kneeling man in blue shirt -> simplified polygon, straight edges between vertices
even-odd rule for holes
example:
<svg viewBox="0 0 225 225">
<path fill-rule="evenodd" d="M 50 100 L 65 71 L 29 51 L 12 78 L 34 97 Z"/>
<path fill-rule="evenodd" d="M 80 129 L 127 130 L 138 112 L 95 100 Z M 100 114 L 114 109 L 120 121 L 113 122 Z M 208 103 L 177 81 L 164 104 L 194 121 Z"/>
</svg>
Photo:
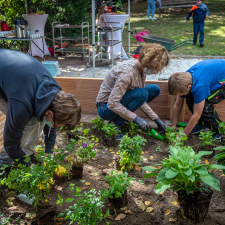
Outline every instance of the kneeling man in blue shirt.
<svg viewBox="0 0 225 225">
<path fill-rule="evenodd" d="M 225 60 L 217 59 L 208 59 L 200 62 L 191 67 L 187 72 L 181 72 L 173 74 L 170 78 L 168 82 L 168 87 L 170 95 L 178 95 L 174 106 L 172 127 L 176 127 L 177 122 L 182 109 L 184 98 L 186 98 L 187 105 L 192 114 L 192 115 L 184 131 L 185 135 L 192 134 L 197 134 L 201 132 L 209 129 L 214 133 L 212 139 L 221 140 L 221 136 L 218 130 L 219 126 L 220 120 L 218 115 L 213 106 L 213 105 L 218 103 L 225 99 Z"/>
</svg>

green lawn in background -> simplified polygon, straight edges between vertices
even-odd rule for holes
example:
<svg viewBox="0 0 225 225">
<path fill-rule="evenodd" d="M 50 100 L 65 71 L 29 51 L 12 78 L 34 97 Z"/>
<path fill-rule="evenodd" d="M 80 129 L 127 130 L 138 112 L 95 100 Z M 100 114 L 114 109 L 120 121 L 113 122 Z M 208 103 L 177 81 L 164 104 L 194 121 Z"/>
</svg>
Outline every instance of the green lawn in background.
<svg viewBox="0 0 225 225">
<path fill-rule="evenodd" d="M 185 8 L 177 9 L 179 8 L 161 10 L 161 14 L 160 18 L 157 9 L 155 15 L 158 19 L 156 20 L 146 20 L 147 5 L 147 1 L 145 0 L 137 3 L 131 3 L 131 31 L 135 30 L 139 32 L 143 30 L 149 30 L 152 35 L 163 37 L 176 40 L 177 44 L 187 39 L 193 39 L 193 23 L 191 19 L 187 25 L 186 23 L 186 17 L 188 12 L 191 8 Z M 197 42 L 197 46 L 190 45 L 186 45 L 182 47 L 171 52 L 173 54 L 194 55 L 198 55 L 213 56 L 218 55 L 225 56 L 225 0 L 208 0 L 204 2 L 208 7 L 210 12 L 209 17 L 205 22 L 205 37 L 204 42 L 205 46 L 202 48 L 199 47 L 199 42 Z M 128 38 L 127 31 L 128 26 L 125 26 L 123 34 L 123 45 L 128 45 Z M 141 42 L 137 42 L 135 38 L 131 34 L 131 44 L 144 44 Z M 124 3 L 124 9 L 127 13 L 127 4 Z M 131 52 L 137 48 L 135 47 L 131 47 Z M 127 52 L 127 47 L 125 49 Z"/>
</svg>

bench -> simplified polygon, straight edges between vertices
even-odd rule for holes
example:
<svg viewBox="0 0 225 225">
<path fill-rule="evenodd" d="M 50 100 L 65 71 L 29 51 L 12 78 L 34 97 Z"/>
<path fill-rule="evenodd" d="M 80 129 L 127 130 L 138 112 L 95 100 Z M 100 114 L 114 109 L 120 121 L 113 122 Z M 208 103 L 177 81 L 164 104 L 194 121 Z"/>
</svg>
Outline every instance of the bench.
<svg viewBox="0 0 225 225">
<path fill-rule="evenodd" d="M 190 7 L 196 4 L 196 0 L 161 0 L 161 7 L 157 9 L 159 10 L 159 16 L 160 14 L 160 9 L 176 8 L 185 8 Z"/>
</svg>

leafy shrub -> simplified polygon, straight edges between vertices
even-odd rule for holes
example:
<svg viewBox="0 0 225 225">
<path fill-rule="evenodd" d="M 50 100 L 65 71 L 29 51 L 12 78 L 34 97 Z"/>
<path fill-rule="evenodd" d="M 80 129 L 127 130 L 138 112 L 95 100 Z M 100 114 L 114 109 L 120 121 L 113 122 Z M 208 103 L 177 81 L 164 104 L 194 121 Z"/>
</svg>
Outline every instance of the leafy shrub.
<svg viewBox="0 0 225 225">
<path fill-rule="evenodd" d="M 219 130 L 218 128 L 219 132 L 219 133 L 224 134 L 225 134 L 225 122 L 220 122 L 219 125 Z"/>
<path fill-rule="evenodd" d="M 142 133 L 142 131 L 136 123 L 130 122 L 126 127 L 125 133 L 131 136 L 137 135 L 138 133 Z"/>
<path fill-rule="evenodd" d="M 205 132 L 200 132 L 199 139 L 202 140 L 200 144 L 200 146 L 209 146 L 213 145 L 213 141 L 212 136 L 213 136 L 213 132 L 209 131 Z"/>
<path fill-rule="evenodd" d="M 178 146 L 183 146 L 184 144 L 184 140 L 185 142 L 188 138 L 184 132 L 183 134 L 183 128 L 181 127 L 177 133 L 176 128 L 172 127 L 173 128 L 167 127 L 166 128 L 166 138 L 169 142 L 171 145 Z"/>
<path fill-rule="evenodd" d="M 105 193 L 108 198 L 121 198 L 122 196 L 128 188 L 130 184 L 130 181 L 132 181 L 136 179 L 132 177 L 128 177 L 128 173 L 126 171 L 124 174 L 115 170 L 113 170 L 105 177 L 105 181 L 109 184 L 109 188 Z"/>
<path fill-rule="evenodd" d="M 133 163 L 141 162 L 142 158 L 141 157 L 142 150 L 142 146 L 145 145 L 146 139 L 143 138 L 139 135 L 136 136 L 132 138 L 128 137 L 128 135 L 124 135 L 120 143 L 119 148 L 118 155 L 119 153 L 120 160 L 119 162 L 122 167 L 121 170 L 124 170 L 133 168 Z"/>
<path fill-rule="evenodd" d="M 91 123 L 94 125 L 91 127 L 100 131 L 102 128 L 104 124 L 104 120 L 101 118 L 96 118 L 92 120 Z"/>
<path fill-rule="evenodd" d="M 104 195 L 105 195 L 103 190 L 98 192 L 94 189 L 92 189 L 88 192 L 84 192 L 83 196 L 80 192 L 82 191 L 77 186 L 73 198 L 69 198 L 64 201 L 67 202 L 74 202 L 74 204 L 67 209 L 66 208 L 65 213 L 61 213 L 57 216 L 60 217 L 65 216 L 65 219 L 70 219 L 70 224 L 71 224 L 75 221 L 80 225 L 94 225 L 99 224 L 104 218 L 104 214 L 103 216 L 102 210 L 104 202 Z M 60 204 L 62 207 L 63 200 L 59 194 L 57 204 Z M 70 190 L 73 191 L 74 189 L 74 184 L 70 184 Z M 105 216 L 107 217 L 109 215 L 109 211 L 108 210 Z M 75 198 L 80 197 L 78 200 Z"/>
<path fill-rule="evenodd" d="M 109 138 L 115 136 L 120 132 L 117 127 L 111 124 L 107 124 L 103 125 L 102 129 L 105 133 L 105 137 Z"/>
<path fill-rule="evenodd" d="M 144 177 L 145 179 L 156 175 L 158 184 L 156 185 L 155 190 L 156 193 L 161 193 L 172 186 L 173 191 L 184 190 L 188 194 L 192 191 L 198 191 L 204 189 L 208 186 L 220 192 L 220 183 L 216 176 L 209 171 L 212 169 L 225 169 L 225 166 L 214 164 L 209 165 L 205 164 L 201 164 L 201 160 L 202 156 L 212 154 L 212 151 L 200 151 L 196 154 L 191 147 L 180 147 L 170 146 L 170 152 L 169 158 L 162 160 L 160 164 L 157 164 L 157 167 L 147 166 L 142 168 L 148 172 Z"/>
</svg>

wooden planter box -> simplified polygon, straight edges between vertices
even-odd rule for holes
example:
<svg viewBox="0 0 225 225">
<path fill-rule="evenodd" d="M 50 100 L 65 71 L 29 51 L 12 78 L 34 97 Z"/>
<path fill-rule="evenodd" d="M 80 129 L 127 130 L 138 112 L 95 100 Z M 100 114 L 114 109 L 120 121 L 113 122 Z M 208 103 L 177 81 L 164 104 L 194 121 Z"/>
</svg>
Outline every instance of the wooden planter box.
<svg viewBox="0 0 225 225">
<path fill-rule="evenodd" d="M 81 104 L 82 109 L 82 113 L 93 114 L 97 114 L 96 102 L 96 98 L 98 94 L 100 87 L 101 83 L 103 82 L 103 78 L 89 78 L 67 77 L 56 77 L 55 79 L 65 92 L 68 92 L 73 94 L 77 97 Z M 167 81 L 152 81 L 148 80 L 145 84 L 156 84 L 160 87 L 161 91 L 160 95 L 153 101 L 150 104 L 151 107 L 161 119 L 172 119 L 173 110 L 173 106 L 175 101 L 175 97 L 168 94 L 168 88 Z M 0 151 L 3 146 L 3 134 L 5 119 L 5 115 L 0 112 Z M 216 105 L 215 107 L 222 121 L 225 121 L 225 101 Z M 191 115 L 186 105 L 184 106 L 182 115 L 180 119 L 182 121 L 188 121 Z M 142 117 L 147 117 L 141 110 L 137 110 L 137 114 Z"/>
</svg>

